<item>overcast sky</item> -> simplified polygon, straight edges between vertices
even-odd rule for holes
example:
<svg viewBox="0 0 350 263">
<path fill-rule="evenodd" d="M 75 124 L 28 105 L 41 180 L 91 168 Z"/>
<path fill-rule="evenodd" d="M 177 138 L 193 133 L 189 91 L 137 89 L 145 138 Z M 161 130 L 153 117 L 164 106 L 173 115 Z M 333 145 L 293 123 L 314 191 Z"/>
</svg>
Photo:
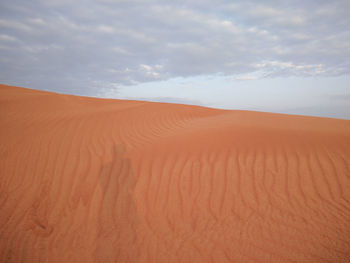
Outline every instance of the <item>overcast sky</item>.
<svg viewBox="0 0 350 263">
<path fill-rule="evenodd" d="M 220 108 L 257 110 L 343 118 L 350 119 L 350 0 L 296 0 L 292 1 L 262 0 L 251 1 L 199 0 L 186 1 L 166 0 L 160 1 L 128 0 L 1 0 L 0 5 L 0 83 L 72 94 L 103 97 L 142 99 L 194 104 Z"/>
</svg>

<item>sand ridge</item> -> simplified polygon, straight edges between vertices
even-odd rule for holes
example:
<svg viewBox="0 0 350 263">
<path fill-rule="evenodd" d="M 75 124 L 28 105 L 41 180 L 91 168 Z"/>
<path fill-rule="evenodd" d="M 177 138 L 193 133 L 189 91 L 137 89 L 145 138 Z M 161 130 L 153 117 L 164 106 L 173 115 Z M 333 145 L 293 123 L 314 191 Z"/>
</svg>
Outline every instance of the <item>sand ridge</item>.
<svg viewBox="0 0 350 263">
<path fill-rule="evenodd" d="M 81 97 L 0 85 L 0 262 L 348 262 L 350 255 L 350 121 L 344 120 L 244 111 L 221 110 L 186 105 Z"/>
</svg>

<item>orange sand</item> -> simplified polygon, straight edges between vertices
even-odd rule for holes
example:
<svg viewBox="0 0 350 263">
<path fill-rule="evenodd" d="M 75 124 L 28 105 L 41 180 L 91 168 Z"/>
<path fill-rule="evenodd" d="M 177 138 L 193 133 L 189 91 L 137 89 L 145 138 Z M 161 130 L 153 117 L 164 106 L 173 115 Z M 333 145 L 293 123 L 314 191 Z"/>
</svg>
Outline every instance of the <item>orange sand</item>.
<svg viewBox="0 0 350 263">
<path fill-rule="evenodd" d="M 187 105 L 99 99 L 65 95 L 0 85 L 0 262 L 84 262 L 167 262 L 274 262 L 350 262 L 350 121 L 244 111 L 219 110 Z"/>
</svg>

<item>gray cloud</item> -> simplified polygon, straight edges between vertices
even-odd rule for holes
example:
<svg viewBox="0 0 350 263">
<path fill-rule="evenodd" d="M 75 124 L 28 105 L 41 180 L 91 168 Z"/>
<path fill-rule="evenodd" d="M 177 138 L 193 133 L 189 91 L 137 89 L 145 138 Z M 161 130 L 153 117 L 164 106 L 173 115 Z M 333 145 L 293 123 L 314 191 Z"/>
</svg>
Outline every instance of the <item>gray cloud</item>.
<svg viewBox="0 0 350 263">
<path fill-rule="evenodd" d="M 341 94 L 329 95 L 330 99 L 334 100 L 349 101 L 350 103 L 350 93 L 343 93 L 345 94 Z M 349 109 L 348 110 L 349 112 Z"/>
<path fill-rule="evenodd" d="M 307 76 L 333 76 L 350 74 L 350 18 L 347 13 L 350 8 L 350 2 L 346 0 L 328 1 L 279 1 L 275 0 L 259 1 L 217 1 L 215 6 L 212 1 L 165 1 L 81 0 L 77 1 L 39 0 L 25 1 L 14 0 L 0 2 L 0 82 L 24 86 L 85 95 L 96 95 L 102 87 L 124 85 L 180 77 L 216 74 L 233 75 L 242 80 L 260 77 Z"/>
</svg>

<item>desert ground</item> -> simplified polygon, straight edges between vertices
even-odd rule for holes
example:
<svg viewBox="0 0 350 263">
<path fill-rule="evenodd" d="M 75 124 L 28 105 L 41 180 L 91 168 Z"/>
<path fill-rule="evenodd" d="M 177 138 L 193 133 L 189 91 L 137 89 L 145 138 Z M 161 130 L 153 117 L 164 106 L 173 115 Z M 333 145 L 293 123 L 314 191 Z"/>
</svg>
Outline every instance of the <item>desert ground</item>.
<svg viewBox="0 0 350 263">
<path fill-rule="evenodd" d="M 220 110 L 196 106 L 138 101 L 88 98 L 0 85 L 0 262 L 85 262 L 117 263 L 124 262 L 189 262 L 245 262 L 350 262 L 350 121 L 346 120 L 232 110 Z"/>
</svg>

